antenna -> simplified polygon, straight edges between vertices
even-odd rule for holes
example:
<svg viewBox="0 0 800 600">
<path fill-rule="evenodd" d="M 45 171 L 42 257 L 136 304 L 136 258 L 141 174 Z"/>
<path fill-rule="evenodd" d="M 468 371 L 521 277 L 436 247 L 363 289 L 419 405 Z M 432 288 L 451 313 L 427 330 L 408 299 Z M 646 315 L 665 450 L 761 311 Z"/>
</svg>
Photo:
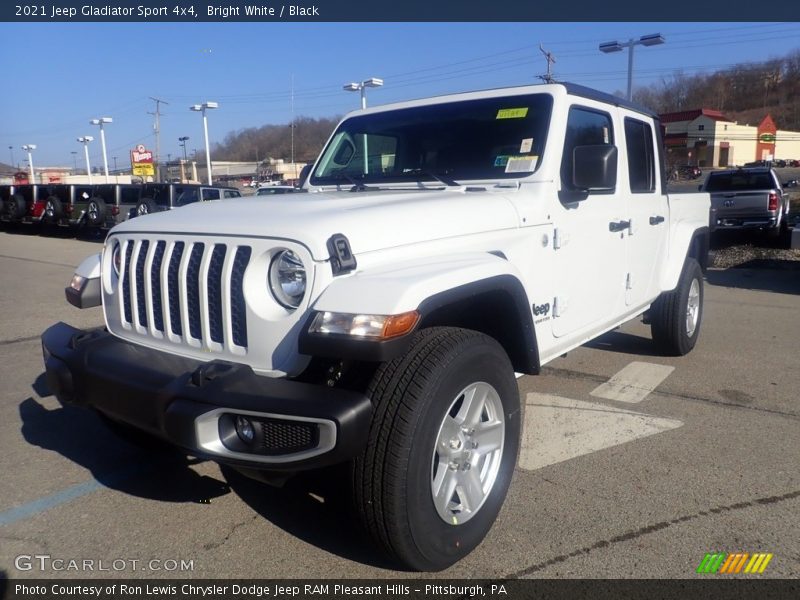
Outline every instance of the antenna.
<svg viewBox="0 0 800 600">
<path fill-rule="evenodd" d="M 555 79 L 551 72 L 551 65 L 555 63 L 556 59 L 554 55 L 550 52 L 546 51 L 540 42 L 539 48 L 543 55 L 544 55 L 547 62 L 547 73 L 543 75 L 536 76 L 540 79 L 546 83 L 555 83 Z"/>
</svg>

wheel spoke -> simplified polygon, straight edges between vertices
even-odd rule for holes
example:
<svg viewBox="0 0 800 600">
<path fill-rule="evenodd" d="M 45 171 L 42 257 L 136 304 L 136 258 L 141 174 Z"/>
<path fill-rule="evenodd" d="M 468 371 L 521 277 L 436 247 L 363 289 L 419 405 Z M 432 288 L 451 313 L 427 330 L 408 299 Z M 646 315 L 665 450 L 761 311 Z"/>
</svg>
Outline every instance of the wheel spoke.
<svg viewBox="0 0 800 600">
<path fill-rule="evenodd" d="M 456 419 L 462 426 L 470 428 L 475 428 L 480 422 L 487 396 L 489 392 L 489 388 L 482 384 L 473 384 L 464 394 L 464 398 Z"/>
<path fill-rule="evenodd" d="M 439 471 L 436 478 L 433 483 L 434 499 L 434 503 L 440 515 L 447 514 L 450 510 L 449 506 L 458 483 L 457 472 L 449 469 L 446 462 L 439 464 Z"/>
<path fill-rule="evenodd" d="M 452 417 L 447 415 L 444 420 L 437 441 L 437 451 L 441 454 L 448 456 L 452 453 L 452 449 L 450 445 L 450 441 L 458 437 L 460 430 L 459 423 Z"/>
<path fill-rule="evenodd" d="M 478 470 L 473 468 L 459 473 L 459 484 L 456 488 L 463 507 L 467 512 L 472 512 L 478 509 L 481 505 L 484 499 L 484 494 L 479 472 Z"/>
<path fill-rule="evenodd" d="M 473 450 L 473 454 L 480 456 L 487 454 L 502 447 L 504 432 L 504 426 L 502 422 L 494 421 L 495 422 L 482 423 L 475 431 L 471 438 L 472 442 L 477 444 Z"/>
</svg>

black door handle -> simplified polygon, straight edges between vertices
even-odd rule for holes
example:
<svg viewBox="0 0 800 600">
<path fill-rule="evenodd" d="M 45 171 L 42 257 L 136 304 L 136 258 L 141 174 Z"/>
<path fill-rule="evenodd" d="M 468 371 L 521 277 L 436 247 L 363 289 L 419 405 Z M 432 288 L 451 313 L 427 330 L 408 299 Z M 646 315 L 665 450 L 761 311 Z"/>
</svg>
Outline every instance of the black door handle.
<svg viewBox="0 0 800 600">
<path fill-rule="evenodd" d="M 663 222 L 664 222 L 665 218 L 664 217 L 660 215 L 655 215 L 657 216 L 650 216 L 649 221 L 650 225 L 657 225 Z"/>
<path fill-rule="evenodd" d="M 616 222 L 609 222 L 609 232 L 619 232 L 629 228 L 631 223 L 629 219 Z"/>
</svg>

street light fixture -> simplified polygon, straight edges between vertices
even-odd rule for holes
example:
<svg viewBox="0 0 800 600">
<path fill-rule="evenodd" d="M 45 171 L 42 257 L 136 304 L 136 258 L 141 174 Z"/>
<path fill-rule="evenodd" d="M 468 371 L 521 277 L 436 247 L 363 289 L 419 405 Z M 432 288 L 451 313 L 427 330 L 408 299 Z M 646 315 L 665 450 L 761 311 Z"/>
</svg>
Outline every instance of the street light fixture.
<svg viewBox="0 0 800 600">
<path fill-rule="evenodd" d="M 352 92 L 360 91 L 361 105 L 362 110 L 366 108 L 366 99 L 365 90 L 367 87 L 371 87 L 375 88 L 383 86 L 384 83 L 382 79 L 374 77 L 356 84 L 355 82 L 344 85 L 343 88 L 346 91 L 354 91 Z"/>
<path fill-rule="evenodd" d="M 103 125 L 107 123 L 112 123 L 113 119 L 110 117 L 102 117 L 100 118 L 91 120 L 89 124 L 99 125 L 100 129 L 102 151 L 103 157 L 105 177 L 105 182 L 109 184 L 109 174 L 104 129 Z"/>
<path fill-rule="evenodd" d="M 84 136 L 76 138 L 78 142 L 84 144 L 84 149 L 86 164 L 89 185 L 92 185 L 92 179 L 88 148 L 88 144 L 95 139 L 91 136 Z"/>
<path fill-rule="evenodd" d="M 21 147 L 23 150 L 27 152 L 28 156 L 28 160 L 30 171 L 31 183 L 34 184 L 35 182 L 34 166 L 32 160 L 32 151 L 38 147 L 34 144 L 28 144 Z"/>
<path fill-rule="evenodd" d="M 187 161 L 186 142 L 190 139 L 188 136 L 183 136 L 178 138 L 180 143 L 178 144 L 183 148 L 184 162 L 188 162 Z"/>
<path fill-rule="evenodd" d="M 633 63 L 634 46 L 640 45 L 645 46 L 650 46 L 659 45 L 665 43 L 665 38 L 660 34 L 656 33 L 642 36 L 638 39 L 631 39 L 627 42 L 622 42 L 614 41 L 603 43 L 599 45 L 599 50 L 604 53 L 610 53 L 622 51 L 623 48 L 628 48 L 628 65 L 627 96 L 628 100 L 632 100 L 632 85 Z"/>
<path fill-rule="evenodd" d="M 212 168 L 210 156 L 210 147 L 209 143 L 207 119 L 206 110 L 215 109 L 219 106 L 217 102 L 208 101 L 201 104 L 197 104 L 190 106 L 190 110 L 198 112 L 202 112 L 203 120 L 205 143 L 206 155 L 206 162 L 208 177 L 208 184 L 212 186 Z"/>
</svg>

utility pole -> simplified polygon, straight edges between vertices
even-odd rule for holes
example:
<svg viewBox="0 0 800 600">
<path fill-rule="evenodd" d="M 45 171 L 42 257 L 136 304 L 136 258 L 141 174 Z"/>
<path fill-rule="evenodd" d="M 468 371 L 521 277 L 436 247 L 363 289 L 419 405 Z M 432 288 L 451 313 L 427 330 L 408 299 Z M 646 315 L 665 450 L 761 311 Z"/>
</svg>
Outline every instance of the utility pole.
<svg viewBox="0 0 800 600">
<path fill-rule="evenodd" d="M 547 73 L 543 75 L 536 76 L 540 79 L 546 83 L 554 83 L 555 79 L 551 72 L 551 65 L 555 63 L 556 59 L 554 55 L 550 52 L 546 51 L 540 42 L 539 48 L 543 55 L 544 55 L 547 62 Z"/>
<path fill-rule="evenodd" d="M 169 103 L 163 100 L 153 97 L 148 97 L 156 103 L 156 111 L 147 113 L 155 116 L 154 130 L 156 138 L 156 152 L 155 156 L 156 168 L 156 175 L 157 181 L 160 181 L 160 105 L 164 104 L 168 105 Z"/>
<path fill-rule="evenodd" d="M 297 172 L 294 153 L 294 130 L 295 126 L 294 115 L 294 76 L 292 73 L 291 80 L 291 94 L 290 98 L 291 126 L 291 158 L 292 168 L 294 172 L 294 180 L 295 184 L 298 177 Z"/>
</svg>

